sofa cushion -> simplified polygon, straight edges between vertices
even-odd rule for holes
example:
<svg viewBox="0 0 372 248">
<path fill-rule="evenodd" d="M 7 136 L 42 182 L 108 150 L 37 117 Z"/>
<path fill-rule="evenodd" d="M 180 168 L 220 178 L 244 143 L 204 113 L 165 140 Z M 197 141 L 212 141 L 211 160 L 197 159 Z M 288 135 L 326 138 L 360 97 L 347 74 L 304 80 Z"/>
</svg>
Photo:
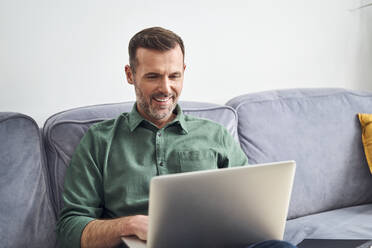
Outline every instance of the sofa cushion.
<svg viewBox="0 0 372 248">
<path fill-rule="evenodd" d="M 63 186 L 65 171 L 70 162 L 71 157 L 76 147 L 87 130 L 93 124 L 105 120 L 115 118 L 124 112 L 130 112 L 133 106 L 134 102 L 124 102 L 126 103 L 109 104 L 90 106 L 65 111 L 54 115 L 47 120 L 44 126 L 44 137 L 46 145 L 47 158 L 52 177 L 51 178 L 56 210 L 58 213 L 62 206 L 61 197 Z M 206 103 L 188 102 L 181 102 L 180 104 L 185 114 L 188 114 L 202 118 L 210 119 L 223 125 L 237 138 L 237 116 L 235 111 L 230 107 Z"/>
<path fill-rule="evenodd" d="M 362 140 L 366 157 L 369 167 L 371 174 L 372 172 L 372 114 L 362 114 L 360 113 L 358 114 L 362 130 Z"/>
<path fill-rule="evenodd" d="M 239 118 L 238 131 L 240 142 L 251 163 L 259 163 L 284 160 L 295 160 L 297 164 L 296 173 L 290 207 L 288 215 L 289 219 L 328 210 L 372 202 L 372 177 L 369 173 L 362 147 L 360 126 L 358 122 L 357 113 L 370 111 L 372 107 L 372 93 L 351 91 L 340 89 L 323 89 L 304 89 L 282 90 L 248 94 L 233 99 L 227 103 L 237 110 Z"/>
<path fill-rule="evenodd" d="M 0 165 L 1 169 L 0 178 L 0 233 L 1 247 L 28 247 L 32 248 L 41 247 L 55 247 L 55 231 L 56 217 L 52 206 L 48 177 L 39 129 L 34 120 L 27 116 L 18 113 L 0 112 Z"/>
<path fill-rule="evenodd" d="M 285 232 L 284 239 L 294 244 L 297 244 L 306 238 L 309 239 L 371 239 L 372 227 L 372 204 L 366 204 L 364 205 L 356 206 L 334 210 L 298 218 L 287 221 Z"/>
</svg>

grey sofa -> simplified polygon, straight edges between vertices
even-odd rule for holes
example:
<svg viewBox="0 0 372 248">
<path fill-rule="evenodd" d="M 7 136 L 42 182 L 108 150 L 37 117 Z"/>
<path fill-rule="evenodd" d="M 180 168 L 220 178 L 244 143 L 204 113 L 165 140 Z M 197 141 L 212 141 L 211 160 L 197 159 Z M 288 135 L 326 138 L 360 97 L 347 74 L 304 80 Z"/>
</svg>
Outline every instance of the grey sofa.
<svg viewBox="0 0 372 248">
<path fill-rule="evenodd" d="M 226 127 L 236 138 L 252 164 L 283 160 L 296 160 L 297 168 L 284 239 L 296 244 L 305 238 L 329 238 L 372 239 L 372 178 L 368 169 L 362 147 L 360 126 L 356 114 L 360 112 L 372 112 L 372 93 L 350 91 L 342 89 L 292 89 L 249 94 L 236 97 L 223 106 L 209 103 L 185 102 L 180 103 L 186 113 L 218 122 Z M 58 213 L 62 206 L 61 197 L 63 186 L 64 174 L 75 148 L 86 131 L 92 124 L 104 120 L 114 118 L 123 112 L 129 112 L 134 102 L 90 106 L 64 111 L 51 116 L 40 129 L 31 117 L 18 113 L 0 112 L 0 167 L 0 227 L 1 247 L 56 247 L 55 226 Z"/>
</svg>

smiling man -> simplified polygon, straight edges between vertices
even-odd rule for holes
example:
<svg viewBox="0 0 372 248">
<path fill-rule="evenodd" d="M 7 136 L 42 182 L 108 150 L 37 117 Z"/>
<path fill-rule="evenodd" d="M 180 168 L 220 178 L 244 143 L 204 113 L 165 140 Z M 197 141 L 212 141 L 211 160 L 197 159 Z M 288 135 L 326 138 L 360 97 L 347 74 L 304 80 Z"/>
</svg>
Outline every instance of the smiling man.
<svg viewBox="0 0 372 248">
<path fill-rule="evenodd" d="M 177 105 L 177 102 L 183 86 L 183 79 L 184 71 L 186 67 L 183 58 L 184 48 L 177 45 L 172 49 L 164 51 L 160 50 L 152 50 L 140 47 L 136 50 L 136 54 L 130 64 L 125 67 L 126 76 L 129 83 L 134 85 L 136 94 L 138 112 L 146 119 L 161 128 L 167 123 L 173 120 L 176 116 L 173 112 Z"/>
<path fill-rule="evenodd" d="M 184 60 L 184 47 L 182 39 L 171 31 L 158 27 L 141 30 L 131 40 L 129 46 L 130 65 L 124 66 L 128 83 L 135 87 L 136 101 L 130 113 L 123 113 L 115 119 L 101 122 L 91 126 L 76 149 L 66 173 L 63 196 L 64 205 L 57 224 L 57 231 L 60 247 L 124 247 L 120 237 L 134 235 L 143 240 L 147 240 L 149 184 L 152 177 L 167 174 L 245 165 L 249 162 L 242 150 L 225 128 L 214 122 L 185 115 L 177 103 L 182 90 L 185 67 Z M 253 247 L 294 247 L 285 242 L 270 241 L 250 246 Z"/>
</svg>

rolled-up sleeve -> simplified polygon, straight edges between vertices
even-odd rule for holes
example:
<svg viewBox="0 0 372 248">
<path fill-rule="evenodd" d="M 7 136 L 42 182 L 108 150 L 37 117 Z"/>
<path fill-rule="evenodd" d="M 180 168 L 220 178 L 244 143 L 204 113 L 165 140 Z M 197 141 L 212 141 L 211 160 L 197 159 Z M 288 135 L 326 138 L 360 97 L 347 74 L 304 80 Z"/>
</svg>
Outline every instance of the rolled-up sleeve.
<svg viewBox="0 0 372 248">
<path fill-rule="evenodd" d="M 80 247 L 80 243 L 81 235 L 86 225 L 91 221 L 100 217 L 102 213 L 103 203 L 102 174 L 102 170 L 99 164 L 99 159 L 100 145 L 90 128 L 82 139 L 76 150 L 66 171 L 64 186 L 64 191 L 62 196 L 63 202 L 63 207 L 60 213 L 57 225 L 57 234 L 60 247 L 67 247 L 71 248 Z"/>
</svg>

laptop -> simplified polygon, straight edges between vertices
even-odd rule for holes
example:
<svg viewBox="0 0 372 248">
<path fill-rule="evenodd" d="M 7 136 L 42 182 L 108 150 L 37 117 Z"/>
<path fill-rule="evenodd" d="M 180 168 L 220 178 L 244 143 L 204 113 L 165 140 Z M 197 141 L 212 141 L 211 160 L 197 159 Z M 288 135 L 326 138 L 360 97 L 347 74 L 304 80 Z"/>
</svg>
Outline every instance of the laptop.
<svg viewBox="0 0 372 248">
<path fill-rule="evenodd" d="M 277 162 L 222 169 L 191 172 L 159 176 L 152 179 L 150 186 L 148 239 L 146 243 L 134 237 L 123 237 L 122 240 L 131 248 L 149 248 L 160 247 L 164 248 L 201 247 L 242 247 L 251 243 L 267 240 L 281 240 L 283 237 L 292 188 L 295 171 L 295 161 Z"/>
</svg>

